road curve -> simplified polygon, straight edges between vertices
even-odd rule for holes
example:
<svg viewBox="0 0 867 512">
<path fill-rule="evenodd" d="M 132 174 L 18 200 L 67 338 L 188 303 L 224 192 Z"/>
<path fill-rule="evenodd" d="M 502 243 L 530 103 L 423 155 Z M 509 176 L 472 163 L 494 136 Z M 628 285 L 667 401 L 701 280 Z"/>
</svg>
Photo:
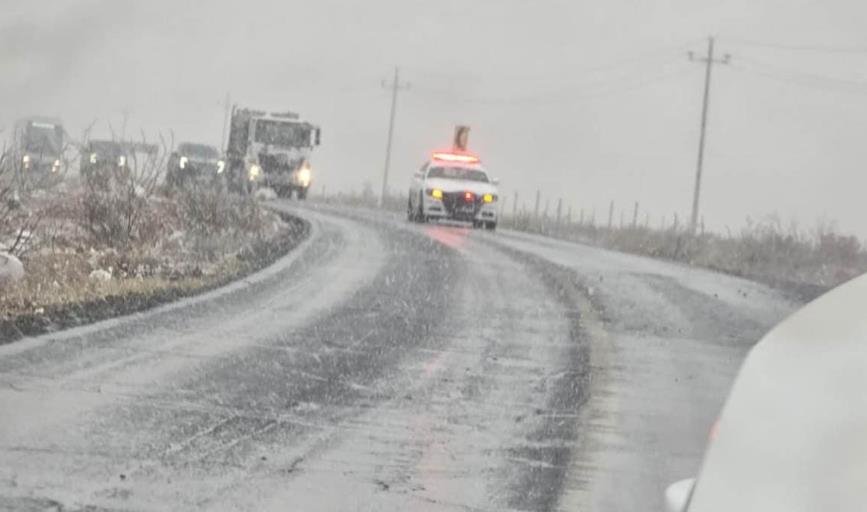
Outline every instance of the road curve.
<svg viewBox="0 0 867 512">
<path fill-rule="evenodd" d="M 296 212 L 312 222 L 311 238 L 272 267 L 226 289 L 136 315 L 0 347 L 0 509 L 223 510 L 647 510 L 657 508 L 663 484 L 696 471 L 706 434 L 740 359 L 753 341 L 796 305 L 754 283 L 675 265 L 509 232 L 492 234 L 439 225 L 417 226 L 378 212 L 276 203 L 274 207 Z"/>
</svg>

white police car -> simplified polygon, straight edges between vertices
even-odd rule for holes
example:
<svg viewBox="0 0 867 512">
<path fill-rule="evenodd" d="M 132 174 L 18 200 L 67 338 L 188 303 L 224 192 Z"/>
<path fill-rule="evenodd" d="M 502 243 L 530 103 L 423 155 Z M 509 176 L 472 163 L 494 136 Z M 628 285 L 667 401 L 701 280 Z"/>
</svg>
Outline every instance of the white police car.
<svg viewBox="0 0 867 512">
<path fill-rule="evenodd" d="M 482 166 L 479 157 L 467 152 L 434 152 L 431 158 L 413 176 L 410 187 L 407 211 L 408 219 L 417 222 L 425 222 L 436 219 L 452 220 L 472 223 L 474 227 L 483 227 L 490 230 L 496 229 L 498 219 L 497 205 L 498 199 L 497 180 L 490 178 Z"/>
</svg>

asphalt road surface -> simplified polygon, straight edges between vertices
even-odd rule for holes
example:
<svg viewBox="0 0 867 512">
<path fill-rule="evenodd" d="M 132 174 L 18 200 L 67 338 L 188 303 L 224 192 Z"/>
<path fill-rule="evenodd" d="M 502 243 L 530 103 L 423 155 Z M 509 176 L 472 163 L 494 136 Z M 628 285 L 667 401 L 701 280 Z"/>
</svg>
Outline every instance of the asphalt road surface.
<svg viewBox="0 0 867 512">
<path fill-rule="evenodd" d="M 776 292 L 754 283 L 701 270 L 508 231 L 489 233 L 442 225 L 411 225 L 395 216 L 376 212 L 278 203 L 274 207 L 296 212 L 312 223 L 311 237 L 276 265 L 226 288 L 144 313 L 0 347 L 0 510 L 309 510 L 344 511 L 659 510 L 665 485 L 696 472 L 708 433 L 746 349 L 797 305 Z"/>
</svg>

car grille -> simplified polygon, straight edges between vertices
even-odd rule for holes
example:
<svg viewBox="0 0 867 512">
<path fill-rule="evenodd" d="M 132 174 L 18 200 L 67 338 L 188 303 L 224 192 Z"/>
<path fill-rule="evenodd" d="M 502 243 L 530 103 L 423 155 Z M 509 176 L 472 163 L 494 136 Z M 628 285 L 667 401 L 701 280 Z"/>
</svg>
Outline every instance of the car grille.
<svg viewBox="0 0 867 512">
<path fill-rule="evenodd" d="M 481 207 L 482 198 L 475 194 L 472 201 L 466 201 L 465 196 L 465 192 L 450 192 L 443 194 L 442 202 L 447 213 L 454 218 L 464 220 L 473 220 Z"/>
</svg>

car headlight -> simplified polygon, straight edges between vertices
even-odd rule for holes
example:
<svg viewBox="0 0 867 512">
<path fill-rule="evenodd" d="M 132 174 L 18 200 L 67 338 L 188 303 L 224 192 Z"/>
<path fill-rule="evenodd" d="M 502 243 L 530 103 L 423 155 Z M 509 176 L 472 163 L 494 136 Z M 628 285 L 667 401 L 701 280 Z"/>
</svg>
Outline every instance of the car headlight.
<svg viewBox="0 0 867 512">
<path fill-rule="evenodd" d="M 118 161 L 117 162 L 119 167 L 124 167 L 126 164 L 127 163 L 126 156 L 122 155 L 118 157 Z"/>
<path fill-rule="evenodd" d="M 185 169 L 188 163 L 188 158 L 183 156 L 179 158 L 179 168 L 181 169 Z"/>
<path fill-rule="evenodd" d="M 311 178 L 311 170 L 307 167 L 302 167 L 298 172 L 298 177 L 300 182 L 305 186 L 309 185 Z"/>
<path fill-rule="evenodd" d="M 30 164 L 31 163 L 31 159 L 30 155 L 24 155 L 22 158 L 22 163 L 26 169 Z"/>
<path fill-rule="evenodd" d="M 251 164 L 248 170 L 248 176 L 250 181 L 256 181 L 260 176 L 262 171 L 261 167 L 257 164 Z"/>
<path fill-rule="evenodd" d="M 92 164 L 96 164 L 97 162 L 97 153 L 93 152 L 95 153 L 91 153 L 89 157 L 89 162 Z"/>
<path fill-rule="evenodd" d="M 61 161 L 58 159 L 56 160 L 55 160 L 52 166 L 52 172 L 56 173 L 57 172 L 60 170 L 61 165 Z"/>
<path fill-rule="evenodd" d="M 217 163 L 217 174 L 222 174 L 225 168 L 225 163 L 223 160 L 219 160 Z"/>
</svg>

